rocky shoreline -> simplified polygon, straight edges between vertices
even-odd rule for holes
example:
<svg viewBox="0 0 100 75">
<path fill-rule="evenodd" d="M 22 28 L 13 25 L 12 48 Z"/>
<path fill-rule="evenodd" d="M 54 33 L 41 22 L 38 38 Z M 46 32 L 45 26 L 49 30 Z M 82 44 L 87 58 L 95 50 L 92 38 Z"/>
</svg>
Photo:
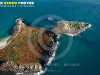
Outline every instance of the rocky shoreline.
<svg viewBox="0 0 100 75">
<path fill-rule="evenodd" d="M 9 71 L 13 72 L 17 74 L 19 73 L 20 74 L 25 74 L 23 75 L 28 74 L 28 75 L 33 74 L 38 74 L 36 73 L 40 74 L 44 72 L 46 70 L 45 65 L 49 64 L 47 63 L 53 60 L 48 60 L 52 58 L 55 51 L 56 49 L 55 48 L 56 44 L 57 46 L 56 41 L 53 40 L 57 37 L 52 32 L 44 29 L 44 31 L 41 27 L 40 30 L 43 30 L 41 31 L 46 32 L 47 35 L 48 33 L 49 38 L 50 36 L 52 40 L 51 41 L 51 45 L 46 46 L 45 43 L 40 42 L 42 41 L 38 41 L 39 45 L 44 52 L 43 51 L 43 56 L 46 58 L 42 58 L 42 56 L 38 63 L 34 63 L 22 64 L 16 64 L 14 61 L 8 60 L 2 62 L 4 63 L 0 64 L 0 71 Z M 7 45 L 11 44 L 20 33 L 26 26 L 25 22 L 24 24 L 23 21 L 23 20 L 24 19 L 20 18 L 16 20 L 16 27 L 15 25 L 14 30 L 12 35 L 7 41 Z M 55 36 L 55 38 L 52 37 Z M 42 40 L 41 37 L 40 40 Z M 50 34 L 52 35 L 49 35 Z"/>
<path fill-rule="evenodd" d="M 21 18 L 18 19 L 17 18 L 15 22 L 16 24 L 14 28 L 13 33 L 9 39 L 8 39 L 7 43 L 8 43 L 17 37 L 17 35 L 21 32 L 22 28 L 23 30 L 26 25 L 26 24 L 22 22 L 25 21 Z"/>
<path fill-rule="evenodd" d="M 0 66 L 0 71 L 9 71 L 13 72 L 17 74 L 17 73 L 28 74 L 33 74 L 38 72 L 43 71 L 43 69 L 40 63 L 38 63 L 26 64 L 22 65 L 24 64 L 20 65 L 16 65 L 16 63 L 12 61 L 8 61 L 4 63 L 3 63 L 1 67 Z"/>
<path fill-rule="evenodd" d="M 84 29 L 87 29 L 90 25 L 90 24 L 83 22 L 69 21 L 62 20 L 62 21 L 57 22 L 57 27 L 56 27 L 50 31 L 54 32 L 57 36 L 58 35 L 65 34 L 73 36 L 75 36 L 84 31 L 86 30 Z"/>
<path fill-rule="evenodd" d="M 18 64 L 15 62 L 11 60 L 7 60 L 9 59 L 5 60 L 1 65 L 0 63 L 0 71 L 11 71 L 17 74 L 18 73 L 31 75 L 32 74 L 38 74 L 36 73 L 40 74 L 42 73 L 46 70 L 46 66 L 47 66 L 49 62 L 51 62 L 54 57 L 55 51 L 56 51 L 57 43 L 57 37 L 61 35 L 62 34 L 71 34 L 75 35 L 78 34 L 83 31 L 88 27 L 89 27 L 89 24 L 88 24 L 84 22 L 80 22 L 64 21 L 59 21 L 61 22 L 57 22 L 57 27 L 54 28 L 50 30 L 47 30 L 42 28 L 38 29 L 40 30 L 40 33 L 44 33 L 49 35 L 45 35 L 49 37 L 49 39 L 47 42 L 48 43 L 49 40 L 49 42 L 49 44 L 47 44 L 46 44 L 44 39 L 41 37 L 39 38 L 37 42 L 38 42 L 38 46 L 41 48 L 42 54 L 41 58 L 38 59 L 39 62 L 36 62 L 24 64 Z M 13 39 L 14 41 L 15 39 L 26 26 L 27 28 L 27 25 L 22 21 L 25 21 L 21 18 L 20 18 L 16 20 L 16 24 L 18 24 L 14 27 L 14 31 L 12 35 L 7 41 L 7 45 L 12 43 Z M 39 32 L 35 32 L 35 36 L 37 33 Z"/>
<path fill-rule="evenodd" d="M 26 26 L 24 22 L 23 24 L 23 19 L 21 18 L 18 19 L 17 18 L 15 24 L 16 22 L 16 26 L 14 28 L 13 34 L 9 37 L 3 40 L 5 41 L 1 42 L 4 44 L 1 44 L 0 49 L 2 49 L 6 47 L 6 46 L 12 42 L 10 41 L 14 41 L 12 40 L 17 37 L 17 35 L 21 32 L 22 28 L 24 28 Z"/>
</svg>

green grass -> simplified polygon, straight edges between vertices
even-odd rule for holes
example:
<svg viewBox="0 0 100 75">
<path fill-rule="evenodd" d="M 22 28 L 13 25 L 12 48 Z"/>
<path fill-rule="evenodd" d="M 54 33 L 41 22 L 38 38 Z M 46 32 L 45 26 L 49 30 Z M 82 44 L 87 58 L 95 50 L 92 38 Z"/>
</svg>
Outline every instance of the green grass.
<svg viewBox="0 0 100 75">
<path fill-rule="evenodd" d="M 20 58 L 19 54 L 14 52 L 14 50 L 12 48 L 10 51 L 10 60 L 14 60 L 15 62 L 19 60 Z"/>
<path fill-rule="evenodd" d="M 20 58 L 18 53 L 17 52 L 14 56 L 14 58 L 13 58 L 15 62 L 19 60 Z"/>
<path fill-rule="evenodd" d="M 80 27 L 80 23 L 73 21 L 74 22 L 70 22 L 71 26 L 75 28 L 76 28 Z"/>
</svg>

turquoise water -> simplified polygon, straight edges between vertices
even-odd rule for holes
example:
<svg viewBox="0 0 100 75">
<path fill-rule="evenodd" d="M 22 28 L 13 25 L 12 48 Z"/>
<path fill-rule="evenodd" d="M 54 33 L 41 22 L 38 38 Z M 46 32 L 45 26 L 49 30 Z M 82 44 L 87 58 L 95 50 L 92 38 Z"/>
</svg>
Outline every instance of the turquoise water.
<svg viewBox="0 0 100 75">
<path fill-rule="evenodd" d="M 18 18 L 22 17 L 28 24 L 32 24 L 33 26 L 32 22 L 36 19 L 41 16 L 44 18 L 46 16 L 42 16 L 44 15 L 51 14 L 59 16 L 63 18 L 63 19 L 75 21 L 82 21 L 87 22 L 93 25 L 92 26 L 92 27 L 88 29 L 84 32 L 79 35 L 82 37 L 77 36 L 72 38 L 74 39 L 73 40 L 71 48 L 67 54 L 62 58 L 57 60 L 54 60 L 51 65 L 51 66 L 48 67 L 48 71 L 44 74 L 42 75 L 100 75 L 100 32 L 99 34 L 100 28 L 100 14 L 100 5 L 99 0 L 98 1 L 92 0 L 88 0 L 86 3 L 86 0 L 81 1 L 77 0 L 72 0 L 74 1 L 68 0 L 40 0 L 34 0 L 35 4 L 33 8 L 0 8 L 0 36 L 1 38 L 6 37 L 12 33 L 12 30 L 15 25 L 15 19 Z M 62 35 L 59 39 L 59 41 L 61 44 L 58 48 L 56 54 L 56 56 L 60 54 L 61 52 L 65 50 L 68 44 L 69 39 L 70 37 L 66 35 Z M 56 24 L 51 21 L 44 20 L 46 21 L 42 21 L 35 26 L 44 27 L 48 24 L 53 25 L 55 25 Z M 9 75 L 8 74 L 4 74 L 5 73 L 1 74 L 0 75 Z M 64 64 L 65 64 L 68 64 L 70 65 L 64 66 Z M 71 64 L 75 64 L 75 66 L 73 66 Z M 9 72 L 9 74 L 10 75 L 13 75 L 11 74 Z M 29 1 L 28 0 L 24 0 L 27 1 Z M 7 0 L 9 1 L 11 0 Z M 30 0 L 31 1 L 33 0 Z"/>
</svg>

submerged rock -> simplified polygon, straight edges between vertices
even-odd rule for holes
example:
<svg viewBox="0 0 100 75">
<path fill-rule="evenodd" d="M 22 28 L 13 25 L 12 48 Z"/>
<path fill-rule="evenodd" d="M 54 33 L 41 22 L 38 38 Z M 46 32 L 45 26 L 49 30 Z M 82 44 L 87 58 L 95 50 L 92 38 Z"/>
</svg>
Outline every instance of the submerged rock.
<svg viewBox="0 0 100 75">
<path fill-rule="evenodd" d="M 48 20 L 52 20 L 50 21 L 55 20 L 51 17 L 48 17 Z"/>
</svg>

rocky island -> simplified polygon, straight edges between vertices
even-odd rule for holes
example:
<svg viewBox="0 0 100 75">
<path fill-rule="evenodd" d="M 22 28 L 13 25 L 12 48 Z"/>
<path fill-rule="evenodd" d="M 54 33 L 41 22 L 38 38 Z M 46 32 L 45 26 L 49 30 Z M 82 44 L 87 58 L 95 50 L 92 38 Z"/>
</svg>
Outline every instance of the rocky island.
<svg viewBox="0 0 100 75">
<path fill-rule="evenodd" d="M 69 21 L 61 20 L 63 21 L 57 22 L 57 27 L 53 28 L 55 29 L 50 30 L 56 34 L 56 35 L 65 34 L 73 36 L 77 35 L 81 32 L 85 31 L 85 28 L 86 30 L 89 26 L 90 28 L 90 24 L 83 22 Z"/>
<path fill-rule="evenodd" d="M 11 35 L 9 39 L 7 39 L 5 44 L 4 45 L 0 47 L 0 71 L 11 71 L 15 73 L 26 74 L 30 75 L 33 74 L 41 74 L 44 70 L 45 72 L 46 66 L 50 60 L 50 58 L 52 58 L 54 53 L 56 49 L 57 43 L 57 36 L 63 34 L 69 34 L 76 35 L 83 31 L 90 26 L 88 25 L 90 24 L 83 22 L 67 21 L 63 21 L 57 22 L 57 27 L 54 28 L 50 30 L 44 28 L 32 27 L 28 26 L 24 21 L 22 18 L 20 18 L 16 20 L 16 26 L 14 28 L 13 34 Z"/>
</svg>

